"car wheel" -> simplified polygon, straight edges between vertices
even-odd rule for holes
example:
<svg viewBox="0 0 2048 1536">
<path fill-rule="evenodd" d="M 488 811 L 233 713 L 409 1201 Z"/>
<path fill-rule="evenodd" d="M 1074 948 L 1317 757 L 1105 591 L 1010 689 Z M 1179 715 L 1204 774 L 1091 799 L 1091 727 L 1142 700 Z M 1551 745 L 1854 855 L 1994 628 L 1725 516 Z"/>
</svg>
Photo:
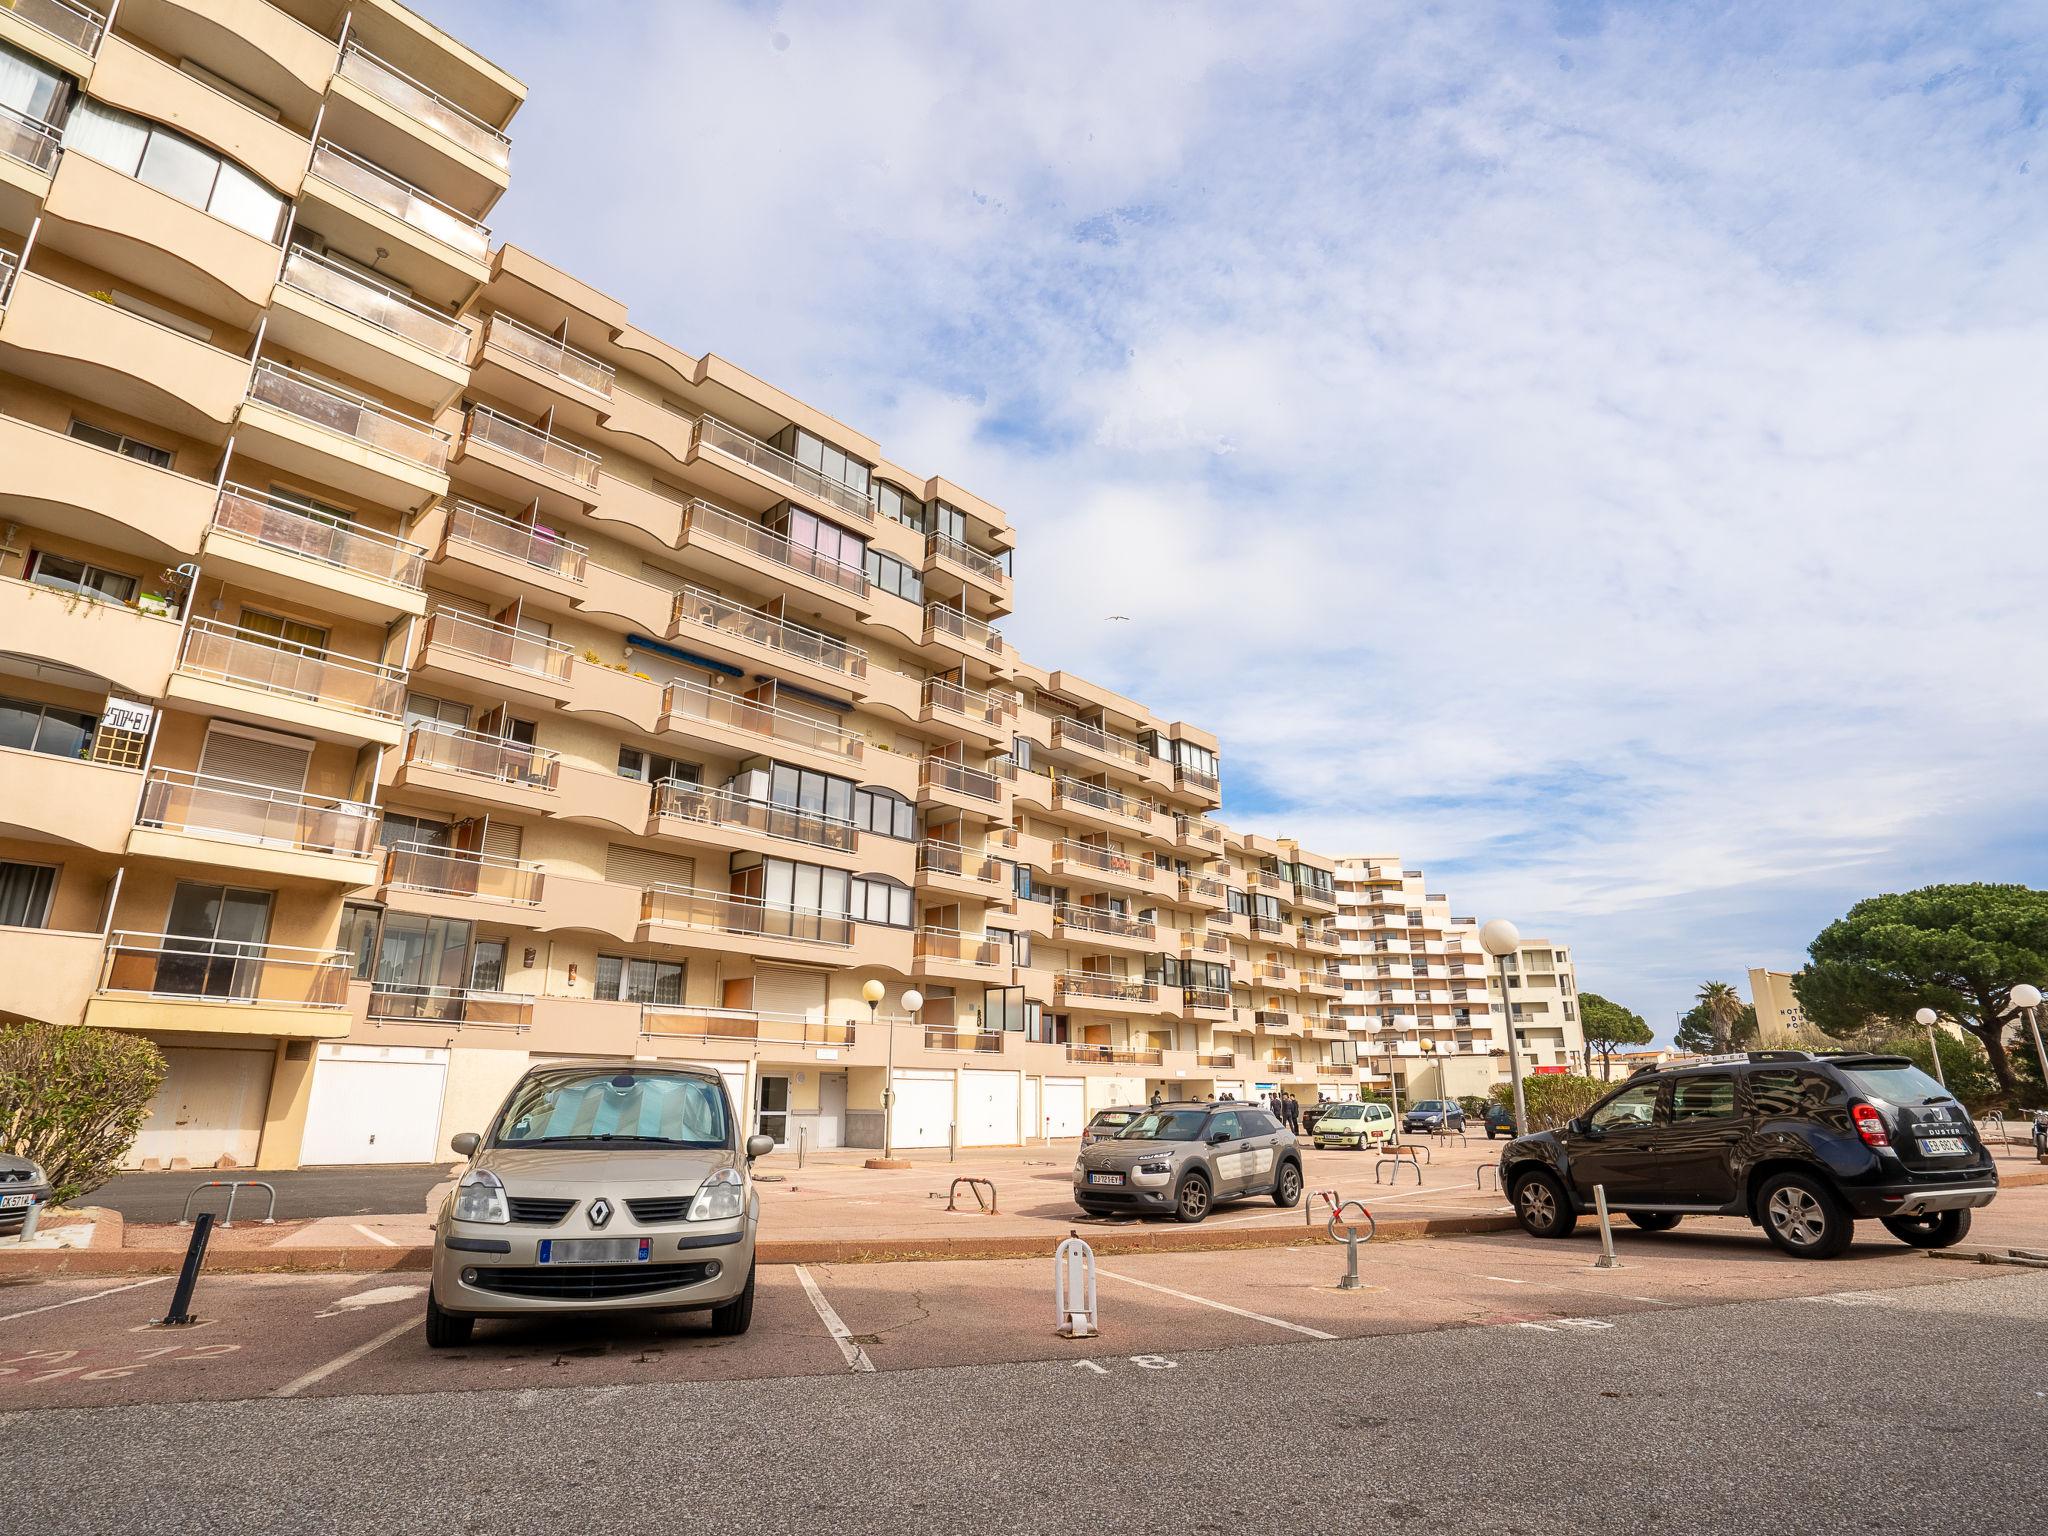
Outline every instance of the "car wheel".
<svg viewBox="0 0 2048 1536">
<path fill-rule="evenodd" d="M 1676 1228 L 1683 1218 L 1678 1214 L 1646 1212 L 1638 1213 L 1627 1213 L 1629 1221 L 1638 1228 L 1648 1232 L 1664 1232 Z"/>
<path fill-rule="evenodd" d="M 1520 1176 L 1513 1186 L 1512 1198 L 1517 1217 L 1525 1231 L 1534 1236 L 1546 1238 L 1568 1237 L 1576 1227 L 1577 1217 L 1563 1184 L 1552 1174 L 1537 1169 Z"/>
<path fill-rule="evenodd" d="M 1486 1132 L 1486 1136 L 1489 1141 L 1496 1139 L 1497 1133 L 1494 1129 L 1489 1127 Z"/>
<path fill-rule="evenodd" d="M 1936 1249 L 1949 1247 L 1961 1241 L 1969 1232 L 1971 1225 L 1971 1211 L 1964 1209 L 1919 1215 L 1883 1218 L 1882 1225 L 1901 1241 L 1917 1248 Z"/>
<path fill-rule="evenodd" d="M 427 1300 L 425 1331 L 429 1348 L 459 1347 L 471 1341 L 475 1317 L 446 1312 L 439 1305 L 430 1285 Z"/>
<path fill-rule="evenodd" d="M 1768 1180 L 1757 1196 L 1759 1219 L 1771 1241 L 1783 1251 L 1797 1257 L 1815 1259 L 1835 1258 L 1847 1250 L 1853 1237 L 1853 1218 L 1833 1192 L 1813 1177 L 1798 1173 L 1783 1173 Z"/>
<path fill-rule="evenodd" d="M 1281 1165 L 1272 1198 L 1275 1205 L 1282 1208 L 1292 1208 L 1299 1202 L 1302 1190 L 1302 1175 L 1299 1166 L 1291 1161 Z"/>
<path fill-rule="evenodd" d="M 1206 1177 L 1199 1173 L 1190 1173 L 1183 1181 L 1177 1193 L 1174 1214 L 1177 1220 L 1186 1224 L 1200 1223 L 1210 1211 L 1212 1200 L 1211 1187 Z"/>
<path fill-rule="evenodd" d="M 756 1268 L 751 1264 L 744 1289 L 732 1300 L 712 1310 L 710 1316 L 711 1332 L 719 1336 L 736 1336 L 745 1334 L 750 1327 L 756 1288 Z"/>
</svg>

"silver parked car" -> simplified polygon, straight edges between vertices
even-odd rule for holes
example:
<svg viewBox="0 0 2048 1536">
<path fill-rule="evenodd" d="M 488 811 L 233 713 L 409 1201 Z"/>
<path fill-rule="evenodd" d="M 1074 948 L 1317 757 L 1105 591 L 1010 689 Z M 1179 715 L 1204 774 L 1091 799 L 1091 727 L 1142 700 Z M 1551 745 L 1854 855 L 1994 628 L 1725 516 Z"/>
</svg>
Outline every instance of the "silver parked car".
<svg viewBox="0 0 2048 1536">
<path fill-rule="evenodd" d="M 754 1258 L 759 1202 L 751 1181 L 751 1160 L 773 1149 L 768 1136 L 741 1139 L 723 1081 L 710 1069 L 620 1062 L 535 1067 L 517 1082 L 485 1133 L 456 1135 L 450 1145 L 471 1164 L 437 1217 L 426 1330 L 431 1347 L 458 1345 L 469 1339 L 476 1318 L 623 1310 L 708 1310 L 713 1332 L 736 1336 L 749 1328 L 755 1290 Z"/>
<path fill-rule="evenodd" d="M 1074 1167 L 1074 1201 L 1087 1213 L 1170 1213 L 1184 1223 L 1200 1222 L 1219 1201 L 1269 1194 L 1278 1207 L 1296 1206 L 1304 1186 L 1297 1138 L 1266 1111 L 1238 1100 L 1162 1104 L 1146 1111 L 1113 1136 L 1083 1148 Z"/>
<path fill-rule="evenodd" d="M 28 1212 L 31 1207 L 49 1202 L 53 1193 L 50 1181 L 41 1167 L 27 1157 L 0 1153 L 0 1236 L 16 1236 L 25 1229 Z"/>
</svg>

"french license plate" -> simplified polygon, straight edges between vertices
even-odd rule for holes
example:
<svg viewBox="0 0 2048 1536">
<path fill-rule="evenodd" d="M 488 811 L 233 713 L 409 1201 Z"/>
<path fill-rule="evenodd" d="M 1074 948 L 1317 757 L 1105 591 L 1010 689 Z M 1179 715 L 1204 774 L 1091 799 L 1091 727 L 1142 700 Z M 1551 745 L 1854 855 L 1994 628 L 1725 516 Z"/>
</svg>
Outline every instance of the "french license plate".
<svg viewBox="0 0 2048 1536">
<path fill-rule="evenodd" d="M 33 1203 L 33 1198 L 27 1191 L 0 1195 L 0 1209 L 22 1208 Z"/>
<path fill-rule="evenodd" d="M 1126 1182 L 1124 1175 L 1115 1173 L 1090 1172 L 1088 1182 L 1097 1185 L 1122 1185 Z"/>
<path fill-rule="evenodd" d="M 1918 1144 L 1922 1155 L 1937 1156 L 1964 1155 L 1968 1150 L 1962 1138 L 1941 1137 L 1943 1138 L 1920 1139 Z"/>
<path fill-rule="evenodd" d="M 651 1240 L 647 1238 L 620 1237 L 593 1239 L 542 1239 L 538 1246 L 538 1263 L 545 1264 L 582 1265 L 650 1262 Z"/>
</svg>

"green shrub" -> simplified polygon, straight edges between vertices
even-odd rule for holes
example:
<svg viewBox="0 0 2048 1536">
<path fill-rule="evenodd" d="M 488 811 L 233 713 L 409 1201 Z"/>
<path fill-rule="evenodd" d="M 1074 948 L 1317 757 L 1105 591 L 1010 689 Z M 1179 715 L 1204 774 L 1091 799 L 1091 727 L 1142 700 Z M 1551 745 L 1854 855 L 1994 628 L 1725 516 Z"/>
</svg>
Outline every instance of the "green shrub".
<svg viewBox="0 0 2048 1536">
<path fill-rule="evenodd" d="M 56 1202 L 64 1203 L 98 1188 L 114 1175 L 134 1141 L 168 1069 L 161 1050 L 148 1039 L 93 1028 L 26 1023 L 0 1026 L 0 1150 L 34 1159 L 51 1178 Z"/>
<path fill-rule="evenodd" d="M 1528 1118 L 1525 1132 L 1560 1129 L 1571 1119 L 1584 1113 L 1616 1085 L 1591 1077 L 1566 1074 L 1530 1074 L 1524 1077 L 1524 1096 Z M 1510 1107 L 1513 1102 L 1512 1083 L 1500 1083 L 1490 1090 L 1494 1101 Z"/>
</svg>

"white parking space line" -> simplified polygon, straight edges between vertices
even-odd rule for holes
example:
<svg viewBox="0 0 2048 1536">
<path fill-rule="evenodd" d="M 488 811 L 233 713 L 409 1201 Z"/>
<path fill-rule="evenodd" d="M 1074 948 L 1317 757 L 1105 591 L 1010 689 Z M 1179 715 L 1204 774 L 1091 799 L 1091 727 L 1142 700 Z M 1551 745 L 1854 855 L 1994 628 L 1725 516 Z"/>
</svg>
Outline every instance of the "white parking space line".
<svg viewBox="0 0 2048 1536">
<path fill-rule="evenodd" d="M 795 1273 L 812 1304 L 852 1371 L 857 1372 L 874 1372 L 875 1367 L 863 1349 L 854 1341 L 850 1332 L 805 1267 L 795 1265 Z"/>
<path fill-rule="evenodd" d="M 390 1239 L 379 1232 L 361 1224 L 352 1224 L 354 1230 L 380 1244 L 390 1247 L 398 1246 L 394 1240 Z"/>
<path fill-rule="evenodd" d="M 1318 1340 L 1333 1341 L 1337 1336 L 1314 1328 L 1243 1309 L 1236 1306 L 1097 1268 L 1098 1276 L 1129 1284 L 1304 1335 Z"/>
<path fill-rule="evenodd" d="M 175 1277 L 168 1275 L 157 1276 L 70 1299 L 0 1316 L 1 1323 L 99 1299 L 108 1296 L 168 1281 Z"/>
<path fill-rule="evenodd" d="M 270 1394 L 273 1398 L 288 1398 L 336 1373 L 409 1332 L 419 1332 L 423 1325 L 418 1317 L 409 1317 L 406 1321 L 291 1381 Z"/>
</svg>

